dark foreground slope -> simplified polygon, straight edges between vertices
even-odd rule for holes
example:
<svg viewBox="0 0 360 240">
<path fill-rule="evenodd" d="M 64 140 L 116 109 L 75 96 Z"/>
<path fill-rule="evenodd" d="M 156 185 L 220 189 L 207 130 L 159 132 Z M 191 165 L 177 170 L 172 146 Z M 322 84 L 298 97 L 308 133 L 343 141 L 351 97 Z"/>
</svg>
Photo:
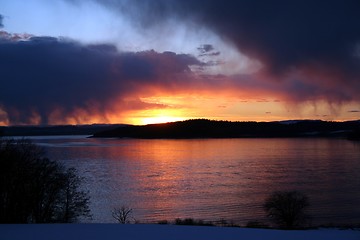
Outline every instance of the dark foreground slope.
<svg viewBox="0 0 360 240">
<path fill-rule="evenodd" d="M 133 126 L 133 125 L 121 127 L 111 130 L 99 132 L 93 135 L 93 137 L 138 138 L 148 139 L 165 138 L 180 139 L 203 138 L 235 138 L 258 137 L 346 137 L 351 133 L 360 128 L 360 121 L 338 122 L 328 122 L 316 120 L 291 121 L 279 122 L 238 122 L 216 121 L 201 119 L 191 120 L 160 124 L 154 124 L 139 126 Z"/>
<path fill-rule="evenodd" d="M 285 230 L 243 228 L 227 227 L 206 227 L 165 225 L 143 224 L 26 224 L 18 225 L 14 224 L 10 225 L 2 224 L 0 227 L 0 239 L 22 240 L 27 239 L 46 240 L 50 239 L 55 240 L 76 240 L 80 239 L 103 240 L 123 239 L 140 240 L 158 240 L 179 239 L 194 240 L 203 239 L 210 240 L 227 239 L 276 240 L 291 239 L 302 240 L 315 239 L 338 240 L 356 240 L 360 239 L 360 231 L 356 230 L 323 229 L 299 230 L 293 230 L 289 231 Z"/>
</svg>

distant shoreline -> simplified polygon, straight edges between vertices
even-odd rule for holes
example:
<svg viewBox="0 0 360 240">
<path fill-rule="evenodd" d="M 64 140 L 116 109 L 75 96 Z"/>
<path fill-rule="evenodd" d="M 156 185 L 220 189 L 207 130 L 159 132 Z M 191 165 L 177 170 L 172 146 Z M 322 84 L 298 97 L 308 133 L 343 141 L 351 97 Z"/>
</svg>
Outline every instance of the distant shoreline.
<svg viewBox="0 0 360 240">
<path fill-rule="evenodd" d="M 147 139 L 188 139 L 217 138 L 309 138 L 314 137 L 337 138 L 342 138 L 356 141 L 360 140 L 360 121 L 331 122 L 318 120 L 292 120 L 272 122 L 240 122 L 218 121 L 203 119 L 190 120 L 166 123 L 143 125 L 109 124 L 77 125 L 34 126 L 16 126 L 0 127 L 0 136 L 8 137 L 17 136 L 49 136 L 72 135 L 85 135 L 96 138 L 124 138 Z"/>
<path fill-rule="evenodd" d="M 114 129 L 118 127 L 127 126 L 123 124 L 93 124 L 89 125 L 70 125 L 36 126 L 8 126 L 0 127 L 0 136 L 8 137 L 17 136 L 59 136 L 64 135 L 62 136 L 69 135 L 85 135 L 90 136 L 98 132 L 108 130 Z"/>
<path fill-rule="evenodd" d="M 155 139 L 189 139 L 212 138 L 294 138 L 323 137 L 348 138 L 352 136 L 356 137 L 360 128 L 360 121 L 335 122 L 331 122 L 316 120 L 302 120 L 271 122 L 240 122 L 218 121 L 203 119 L 195 119 L 168 123 L 137 126 L 131 125 L 118 127 L 114 129 L 107 130 L 95 133 L 92 137 L 97 138 L 122 138 Z"/>
</svg>

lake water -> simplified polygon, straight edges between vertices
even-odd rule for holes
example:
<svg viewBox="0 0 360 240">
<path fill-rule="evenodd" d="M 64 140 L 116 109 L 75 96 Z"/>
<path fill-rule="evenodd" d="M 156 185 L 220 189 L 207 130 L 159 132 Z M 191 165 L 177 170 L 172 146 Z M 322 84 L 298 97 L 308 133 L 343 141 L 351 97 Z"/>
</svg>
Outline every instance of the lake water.
<svg viewBox="0 0 360 240">
<path fill-rule="evenodd" d="M 299 190 L 309 196 L 310 204 L 309 213 L 312 217 L 312 224 L 360 224 L 360 143 L 340 139 L 212 139 L 190 140 L 147 140 L 125 139 L 89 139 L 82 136 L 64 137 L 33 137 L 33 141 L 45 147 L 49 159 L 63 162 L 66 166 L 77 168 L 81 176 L 85 177 L 83 187 L 90 192 L 93 222 L 107 223 L 114 222 L 111 212 L 113 208 L 126 205 L 132 208 L 134 217 L 141 222 L 156 222 L 162 220 L 172 221 L 176 218 L 190 218 L 214 221 L 222 219 L 242 225 L 254 220 L 267 221 L 262 206 L 267 196 L 275 190 Z"/>
</svg>

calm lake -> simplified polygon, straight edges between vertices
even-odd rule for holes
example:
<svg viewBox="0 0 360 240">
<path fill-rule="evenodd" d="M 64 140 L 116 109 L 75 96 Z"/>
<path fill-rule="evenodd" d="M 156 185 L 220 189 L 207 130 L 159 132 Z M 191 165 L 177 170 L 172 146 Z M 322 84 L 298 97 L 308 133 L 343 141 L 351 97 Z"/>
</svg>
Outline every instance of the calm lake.
<svg viewBox="0 0 360 240">
<path fill-rule="evenodd" d="M 162 220 L 172 221 L 176 218 L 190 218 L 214 221 L 222 219 L 242 225 L 255 220 L 266 221 L 262 206 L 265 198 L 275 190 L 298 190 L 308 194 L 311 206 L 309 210 L 313 225 L 326 224 L 360 224 L 360 143 L 339 139 L 212 139 L 190 140 L 148 140 L 126 139 L 90 139 L 83 136 L 58 136 L 56 137 L 31 137 L 33 141 L 44 147 L 50 159 L 62 162 L 69 167 L 75 167 L 85 179 L 83 187 L 90 192 L 93 222 L 106 223 L 115 222 L 111 213 L 114 207 L 126 205 L 132 208 L 134 217 L 141 222 L 156 222 Z"/>
</svg>

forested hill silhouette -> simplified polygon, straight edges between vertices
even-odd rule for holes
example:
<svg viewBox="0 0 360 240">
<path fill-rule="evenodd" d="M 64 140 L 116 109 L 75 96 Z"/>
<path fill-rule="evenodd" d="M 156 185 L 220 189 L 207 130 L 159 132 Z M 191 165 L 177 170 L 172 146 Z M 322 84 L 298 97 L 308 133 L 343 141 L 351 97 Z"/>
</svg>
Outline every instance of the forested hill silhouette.
<svg viewBox="0 0 360 240">
<path fill-rule="evenodd" d="M 3 136 L 45 136 L 52 135 L 50 136 L 59 135 L 93 135 L 94 133 L 108 130 L 113 129 L 117 127 L 124 126 L 124 124 L 93 124 L 89 125 L 59 125 L 37 126 L 10 126 L 4 127 L 6 126 L 0 126 L 0 137 Z"/>
<path fill-rule="evenodd" d="M 334 122 L 330 122 L 318 120 L 301 120 L 274 122 L 240 122 L 218 121 L 203 119 L 190 120 L 167 123 L 159 124 L 152 124 L 139 126 L 131 125 L 121 127 L 111 130 L 99 132 L 93 135 L 93 137 L 130 138 L 155 139 L 167 138 L 172 139 L 210 138 L 239 138 L 262 137 L 346 137 L 351 133 L 358 131 L 360 128 L 360 121 Z"/>
</svg>

